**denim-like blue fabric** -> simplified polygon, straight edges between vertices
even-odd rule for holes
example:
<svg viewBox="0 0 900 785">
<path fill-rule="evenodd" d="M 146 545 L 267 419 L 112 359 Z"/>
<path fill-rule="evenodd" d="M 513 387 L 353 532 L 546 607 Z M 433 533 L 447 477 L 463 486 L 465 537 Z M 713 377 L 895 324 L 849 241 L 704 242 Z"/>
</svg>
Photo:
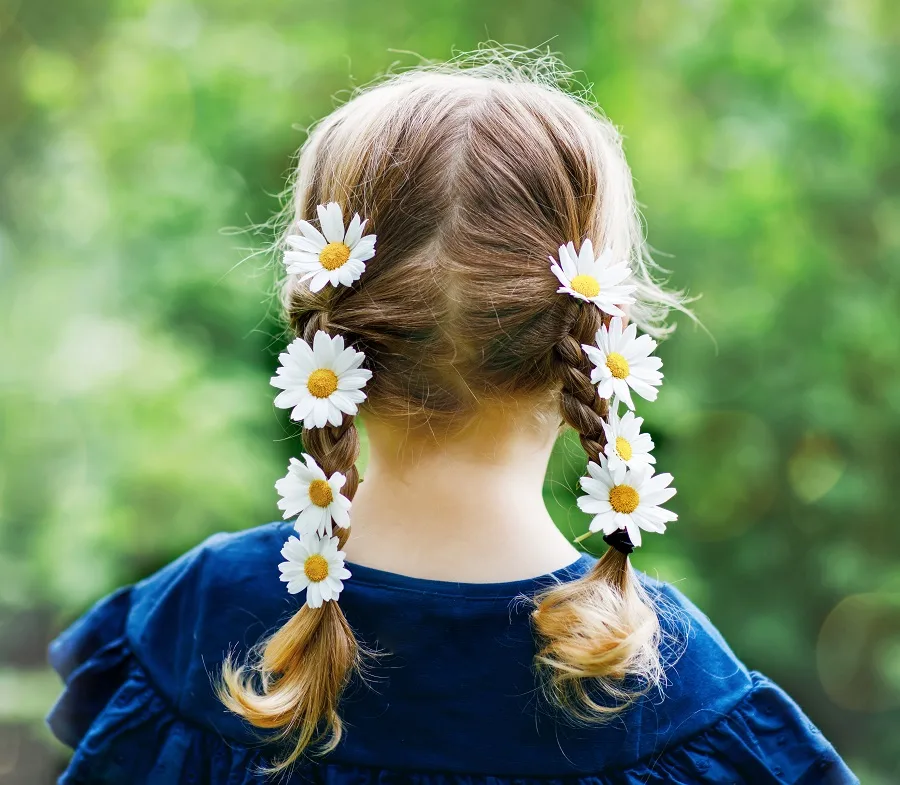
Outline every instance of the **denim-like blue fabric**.
<svg viewBox="0 0 900 785">
<path fill-rule="evenodd" d="M 661 605 L 668 667 L 664 694 L 651 694 L 608 725 L 576 728 L 555 714 L 537 693 L 533 662 L 535 648 L 526 599 L 542 586 L 582 575 L 594 562 L 585 556 L 565 570 L 543 578 L 500 584 L 459 584 L 416 579 L 354 565 L 340 603 L 360 639 L 382 653 L 372 665 L 369 684 L 352 683 L 341 705 L 347 728 L 343 743 L 330 755 L 298 764 L 284 783 L 460 785 L 711 783 L 854 783 L 858 781 L 795 703 L 772 682 L 742 666 L 704 615 L 673 587 L 642 578 Z M 244 652 L 296 611 L 303 597 L 287 595 L 277 569 L 280 549 L 292 529 L 288 523 L 274 523 L 237 534 L 214 536 L 157 573 L 104 599 L 51 644 L 50 659 L 67 687 L 47 719 L 54 734 L 76 751 L 60 784 L 246 785 L 267 782 L 259 770 L 275 753 L 253 730 L 225 711 L 214 695 L 212 684 L 226 651 Z"/>
</svg>

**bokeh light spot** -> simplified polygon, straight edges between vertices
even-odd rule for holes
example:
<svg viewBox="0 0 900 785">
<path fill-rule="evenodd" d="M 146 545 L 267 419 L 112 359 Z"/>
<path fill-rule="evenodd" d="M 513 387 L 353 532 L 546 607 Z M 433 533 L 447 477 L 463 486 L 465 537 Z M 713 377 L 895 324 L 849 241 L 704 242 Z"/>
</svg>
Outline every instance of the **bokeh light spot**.
<svg viewBox="0 0 900 785">
<path fill-rule="evenodd" d="M 863 712 L 883 711 L 900 707 L 900 593 L 868 593 L 849 596 L 840 602 L 827 616 L 821 628 L 817 645 L 817 661 L 819 678 L 826 693 L 833 702 L 845 709 Z"/>
<path fill-rule="evenodd" d="M 821 498 L 831 490 L 843 474 L 846 463 L 834 442 L 826 436 L 811 434 L 807 434 L 801 441 L 789 460 L 788 473 L 792 489 L 799 499 L 807 503 L 811 503 Z"/>
</svg>

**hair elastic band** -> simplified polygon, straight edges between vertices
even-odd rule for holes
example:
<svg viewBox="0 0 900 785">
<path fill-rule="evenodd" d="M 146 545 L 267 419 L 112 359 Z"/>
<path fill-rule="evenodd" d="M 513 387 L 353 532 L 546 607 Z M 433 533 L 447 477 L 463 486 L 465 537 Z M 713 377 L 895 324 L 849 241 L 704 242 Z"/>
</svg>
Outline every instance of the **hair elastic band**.
<svg viewBox="0 0 900 785">
<path fill-rule="evenodd" d="M 631 541 L 627 532 L 625 529 L 619 529 L 610 534 L 602 536 L 605 543 L 626 556 L 631 554 L 634 550 L 634 546 Z"/>
</svg>

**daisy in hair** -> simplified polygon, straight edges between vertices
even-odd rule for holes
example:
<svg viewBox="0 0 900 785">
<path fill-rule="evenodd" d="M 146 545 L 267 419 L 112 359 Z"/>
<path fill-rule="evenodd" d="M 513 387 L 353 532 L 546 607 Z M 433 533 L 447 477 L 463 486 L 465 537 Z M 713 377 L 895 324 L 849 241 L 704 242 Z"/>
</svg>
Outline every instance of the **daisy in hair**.
<svg viewBox="0 0 900 785">
<path fill-rule="evenodd" d="M 301 235 L 288 235 L 285 241 L 291 249 L 284 254 L 284 262 L 287 273 L 301 275 L 301 281 L 309 280 L 311 292 L 318 292 L 327 284 L 334 286 L 351 284 L 360 278 L 365 269 L 365 263 L 375 256 L 376 234 L 362 235 L 367 222 L 355 214 L 346 228 L 341 207 L 335 201 L 316 207 L 321 231 L 306 221 L 299 221 L 298 225 Z"/>
<path fill-rule="evenodd" d="M 357 415 L 358 407 L 366 398 L 363 389 L 372 375 L 371 371 L 360 367 L 365 359 L 364 353 L 345 347 L 343 336 L 330 337 L 326 332 L 320 330 L 315 334 L 312 347 L 298 336 L 279 357 L 280 365 L 271 381 L 272 385 L 284 391 L 276 396 L 274 403 L 278 408 L 291 408 L 291 419 L 303 422 L 306 428 L 321 428 L 327 425 L 337 426 L 341 424 L 344 414 Z"/>
<path fill-rule="evenodd" d="M 280 580 L 286 583 L 288 592 L 294 594 L 306 590 L 306 604 L 311 608 L 320 608 L 325 601 L 337 600 L 343 588 L 343 581 L 351 575 L 344 565 L 345 561 L 344 553 L 338 549 L 338 537 L 319 537 L 314 534 L 308 534 L 301 538 L 290 536 L 281 551 L 285 561 L 279 564 L 281 575 Z"/>
<path fill-rule="evenodd" d="M 604 450 L 610 470 L 616 470 L 621 464 L 632 470 L 657 462 L 652 453 L 654 444 L 650 436 L 639 431 L 644 418 L 636 417 L 632 411 L 627 411 L 620 417 L 615 409 L 610 409 L 609 422 L 603 422 L 603 428 L 606 438 L 606 445 Z"/>
<path fill-rule="evenodd" d="M 345 475 L 337 471 L 328 477 L 311 455 L 303 454 L 305 463 L 291 457 L 287 475 L 275 482 L 275 487 L 281 498 L 278 503 L 279 509 L 283 510 L 285 519 L 298 516 L 294 526 L 300 535 L 313 532 L 319 535 L 332 534 L 332 523 L 342 528 L 349 525 L 350 500 L 340 493 L 346 481 Z"/>
<path fill-rule="evenodd" d="M 587 494 L 578 498 L 577 503 L 582 511 L 594 516 L 590 524 L 588 534 L 602 531 L 606 536 L 620 529 L 625 529 L 634 547 L 641 546 L 641 529 L 649 532 L 664 533 L 667 523 L 677 520 L 676 514 L 660 506 L 676 494 L 676 489 L 669 486 L 673 479 L 671 474 L 665 473 L 654 475 L 651 468 L 647 466 L 634 470 L 629 469 L 623 464 L 611 472 L 605 459 L 601 457 L 600 465 L 590 460 L 587 467 L 589 476 L 581 478 L 580 485 Z"/>
<path fill-rule="evenodd" d="M 634 299 L 631 295 L 637 286 L 623 283 L 632 275 L 627 261 L 617 260 L 609 247 L 595 258 L 592 241 L 586 238 L 577 253 L 572 242 L 558 248 L 559 261 L 550 257 L 552 271 L 561 284 L 558 293 L 566 293 L 576 298 L 590 302 L 609 315 L 622 317 L 626 315 L 619 306 L 634 303 Z"/>
<path fill-rule="evenodd" d="M 614 396 L 625 403 L 629 409 L 634 410 L 631 390 L 651 402 L 657 398 L 658 386 L 662 383 L 663 375 L 660 371 L 662 360 L 651 355 L 658 343 L 647 335 L 637 336 L 637 325 L 631 324 L 623 330 L 623 319 L 614 316 L 610 321 L 609 326 L 603 325 L 596 335 L 596 345 L 581 345 L 594 367 L 590 379 L 597 387 L 600 398 L 610 399 Z"/>
</svg>

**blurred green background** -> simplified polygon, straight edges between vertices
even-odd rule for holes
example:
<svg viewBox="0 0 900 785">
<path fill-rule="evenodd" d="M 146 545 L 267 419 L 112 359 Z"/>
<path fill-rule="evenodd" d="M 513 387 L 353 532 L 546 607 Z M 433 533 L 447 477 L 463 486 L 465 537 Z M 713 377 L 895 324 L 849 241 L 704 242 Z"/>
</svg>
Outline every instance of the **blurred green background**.
<svg viewBox="0 0 900 785">
<path fill-rule="evenodd" d="M 303 131 L 351 87 L 417 54 L 440 60 L 489 38 L 529 47 L 546 43 L 592 83 L 597 100 L 623 131 L 654 248 L 678 285 L 703 294 L 695 309 L 718 345 L 680 316 L 681 328 L 661 349 L 668 380 L 656 405 L 642 408 L 658 446 L 659 466 L 676 474 L 678 521 L 665 538 L 647 537 L 637 565 L 675 582 L 710 615 L 740 656 L 791 691 L 867 785 L 900 782 L 900 537 L 895 496 L 900 483 L 900 187 L 900 5 L 890 0 L 667 0 L 545 2 L 445 0 L 368 3 L 259 0 L 0 0 L 0 387 L 3 397 L 0 433 L 0 782 L 49 783 L 67 755 L 41 726 L 59 685 L 44 663 L 45 643 L 94 599 L 155 569 L 214 531 L 246 528 L 277 517 L 273 484 L 299 445 L 273 404 L 268 380 L 283 340 L 270 296 L 275 273 L 263 251 L 272 234 L 235 231 L 269 220 Z M 547 485 L 547 502 L 563 527 L 586 528 L 571 495 L 584 464 L 562 444 Z"/>
</svg>

